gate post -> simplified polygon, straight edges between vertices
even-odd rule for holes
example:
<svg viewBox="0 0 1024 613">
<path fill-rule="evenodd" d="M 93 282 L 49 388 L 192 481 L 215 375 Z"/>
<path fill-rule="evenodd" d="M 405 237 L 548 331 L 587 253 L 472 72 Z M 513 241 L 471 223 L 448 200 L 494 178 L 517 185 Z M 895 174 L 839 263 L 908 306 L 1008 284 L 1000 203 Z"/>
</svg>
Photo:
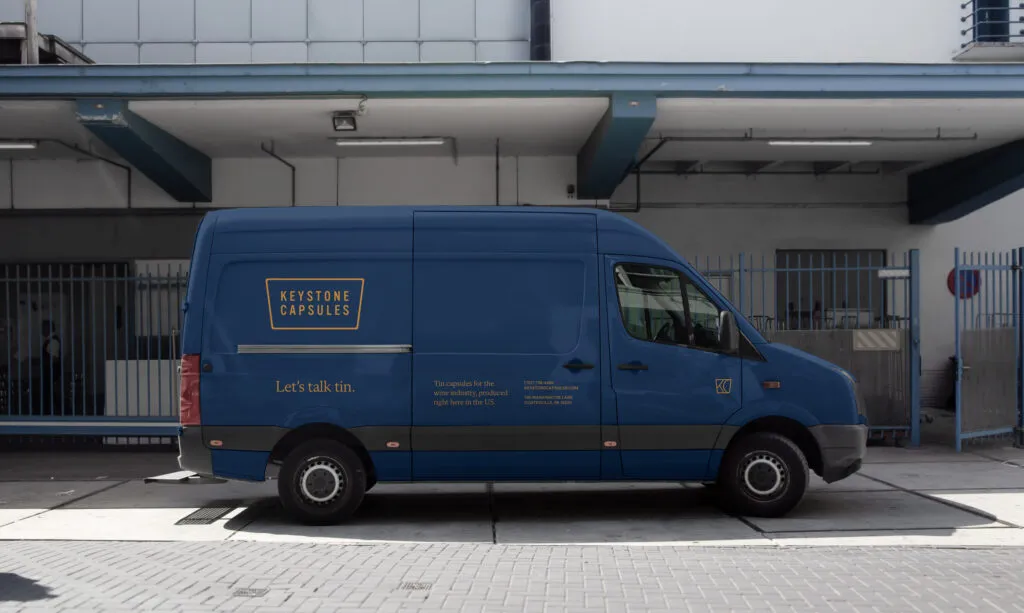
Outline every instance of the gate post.
<svg viewBox="0 0 1024 613">
<path fill-rule="evenodd" d="M 1024 447 L 1024 354 L 1024 319 L 1022 319 L 1022 311 L 1024 311 L 1024 278 L 1022 278 L 1022 266 L 1024 266 L 1024 248 L 1018 248 L 1014 253 L 1014 259 L 1012 268 L 1013 290 L 1013 315 L 1016 337 L 1016 348 L 1017 429 L 1013 438 L 1015 447 Z"/>
<path fill-rule="evenodd" d="M 745 255 L 742 251 L 739 255 L 738 284 L 738 309 L 741 316 L 745 316 L 744 309 L 744 285 Z"/>
<path fill-rule="evenodd" d="M 955 447 L 958 454 L 962 449 L 962 389 L 963 369 L 961 345 L 960 297 L 961 283 L 960 267 L 961 263 L 960 250 L 957 246 L 954 250 L 955 257 L 954 276 L 954 321 L 955 359 L 954 370 L 955 400 Z"/>
<path fill-rule="evenodd" d="M 920 385 L 921 374 L 920 321 L 920 251 L 913 248 L 910 252 L 909 303 L 910 342 L 909 377 L 911 446 L 916 447 L 920 445 L 921 424 L 920 411 L 921 400 Z"/>
</svg>

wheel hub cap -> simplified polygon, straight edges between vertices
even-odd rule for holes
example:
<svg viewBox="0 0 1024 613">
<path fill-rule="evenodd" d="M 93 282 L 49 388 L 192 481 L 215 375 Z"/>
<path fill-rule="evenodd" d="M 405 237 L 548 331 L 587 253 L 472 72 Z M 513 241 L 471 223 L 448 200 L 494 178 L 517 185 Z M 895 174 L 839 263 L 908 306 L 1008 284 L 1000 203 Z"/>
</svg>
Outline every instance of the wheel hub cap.
<svg viewBox="0 0 1024 613">
<path fill-rule="evenodd" d="M 317 458 L 309 463 L 299 476 L 299 485 L 301 494 L 309 501 L 318 504 L 325 504 L 329 503 L 340 495 L 344 486 L 344 482 L 341 469 L 335 462 L 324 458 Z"/>
<path fill-rule="evenodd" d="M 764 453 L 757 453 L 750 457 L 746 463 L 743 472 L 744 482 L 747 488 L 754 494 L 760 497 L 773 497 L 782 491 L 786 483 L 786 470 L 781 460 L 772 454 Z"/>
</svg>

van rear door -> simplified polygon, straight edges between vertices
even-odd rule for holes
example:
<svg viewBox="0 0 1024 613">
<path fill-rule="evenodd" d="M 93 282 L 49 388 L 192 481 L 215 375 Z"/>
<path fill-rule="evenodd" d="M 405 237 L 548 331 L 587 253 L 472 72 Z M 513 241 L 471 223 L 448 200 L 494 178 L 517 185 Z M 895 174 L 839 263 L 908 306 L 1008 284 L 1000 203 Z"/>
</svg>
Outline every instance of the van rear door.
<svg viewBox="0 0 1024 613">
<path fill-rule="evenodd" d="M 605 267 L 611 379 L 617 403 L 623 471 L 625 478 L 685 480 L 705 479 L 709 460 L 724 421 L 741 406 L 741 358 L 723 353 L 718 345 L 719 306 L 674 263 L 649 258 L 605 256 Z"/>
</svg>

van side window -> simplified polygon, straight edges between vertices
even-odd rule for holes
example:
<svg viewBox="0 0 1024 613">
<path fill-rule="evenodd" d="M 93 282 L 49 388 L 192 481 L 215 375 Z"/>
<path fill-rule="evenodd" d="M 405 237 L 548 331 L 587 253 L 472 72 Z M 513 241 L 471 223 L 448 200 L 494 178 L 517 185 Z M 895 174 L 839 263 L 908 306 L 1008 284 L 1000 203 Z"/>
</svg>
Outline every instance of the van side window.
<svg viewBox="0 0 1024 613">
<path fill-rule="evenodd" d="M 631 336 L 645 341 L 680 345 L 714 351 L 719 350 L 719 321 L 720 311 L 716 305 L 685 276 L 673 269 L 642 264 L 623 263 L 616 266 L 615 273 L 616 285 L 622 321 L 627 331 Z"/>
<path fill-rule="evenodd" d="M 683 300 L 681 278 L 678 272 L 667 268 L 638 264 L 618 264 L 615 269 L 616 286 L 623 323 L 630 334 L 640 340 L 678 344 L 686 344 L 688 326 L 686 314 L 686 306 Z"/>
<path fill-rule="evenodd" d="M 709 297 L 690 281 L 688 279 L 684 285 L 684 291 L 689 309 L 689 314 L 692 325 L 692 339 L 690 345 L 699 348 L 714 351 L 720 350 L 720 320 L 721 310 L 711 301 Z"/>
</svg>

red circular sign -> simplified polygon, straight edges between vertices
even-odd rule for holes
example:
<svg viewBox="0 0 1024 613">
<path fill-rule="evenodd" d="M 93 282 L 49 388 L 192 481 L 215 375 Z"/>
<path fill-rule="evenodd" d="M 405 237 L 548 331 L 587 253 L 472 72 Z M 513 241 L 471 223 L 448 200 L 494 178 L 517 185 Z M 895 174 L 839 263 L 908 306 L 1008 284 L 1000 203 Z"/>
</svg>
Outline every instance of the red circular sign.
<svg viewBox="0 0 1024 613">
<path fill-rule="evenodd" d="M 968 299 L 974 297 L 980 289 L 981 281 L 981 275 L 979 270 L 961 270 L 959 284 L 959 297 L 962 299 Z M 949 272 L 947 279 L 947 286 L 950 293 L 956 296 L 955 277 L 955 269 Z"/>
</svg>

